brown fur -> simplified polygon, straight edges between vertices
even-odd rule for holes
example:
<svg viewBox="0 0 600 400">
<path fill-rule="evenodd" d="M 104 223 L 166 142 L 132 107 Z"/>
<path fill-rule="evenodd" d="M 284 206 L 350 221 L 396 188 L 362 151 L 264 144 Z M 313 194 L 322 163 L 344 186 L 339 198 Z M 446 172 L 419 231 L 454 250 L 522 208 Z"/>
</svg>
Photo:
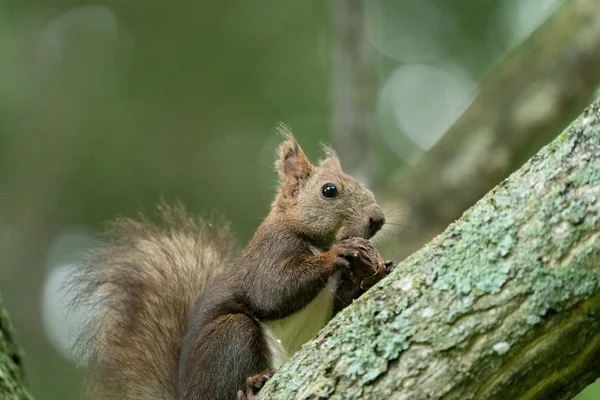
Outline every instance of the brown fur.
<svg viewBox="0 0 600 400">
<path fill-rule="evenodd" d="M 93 318 L 81 332 L 77 344 L 78 353 L 88 361 L 88 392 L 93 398 L 130 400 L 149 399 L 176 399 L 177 369 L 179 358 L 179 344 L 191 310 L 199 293 L 224 269 L 229 261 L 233 243 L 226 225 L 219 221 L 209 222 L 189 216 L 181 205 L 171 208 L 163 204 L 159 209 L 160 220 L 158 226 L 145 217 L 138 221 L 127 219 L 113 223 L 109 232 L 111 243 L 96 253 L 71 277 L 70 286 L 76 293 L 74 306 L 88 305 L 94 308 Z"/>
<path fill-rule="evenodd" d="M 81 288 L 77 300 L 96 304 L 94 318 L 80 341 L 81 347 L 87 355 L 93 389 L 101 398 L 140 399 L 188 399 L 233 400 L 245 390 L 248 377 L 273 369 L 273 356 L 264 325 L 270 321 L 286 321 L 300 311 L 328 287 L 328 281 L 336 282 L 335 296 L 330 306 L 334 309 L 322 311 L 330 315 L 344 307 L 363 291 L 386 274 L 378 252 L 366 241 L 383 225 L 383 214 L 372 193 L 343 171 L 335 153 L 326 148 L 327 156 L 318 166 L 312 165 L 289 130 L 281 125 L 284 141 L 280 146 L 275 166 L 281 181 L 270 212 L 232 268 L 225 268 L 232 245 L 227 230 L 187 215 L 180 206 L 174 210 L 162 205 L 162 226 L 129 220 L 115 224 L 112 244 L 103 250 L 75 275 L 72 285 Z M 320 190 L 326 182 L 335 184 L 340 192 L 338 198 L 324 198 Z"/>
</svg>

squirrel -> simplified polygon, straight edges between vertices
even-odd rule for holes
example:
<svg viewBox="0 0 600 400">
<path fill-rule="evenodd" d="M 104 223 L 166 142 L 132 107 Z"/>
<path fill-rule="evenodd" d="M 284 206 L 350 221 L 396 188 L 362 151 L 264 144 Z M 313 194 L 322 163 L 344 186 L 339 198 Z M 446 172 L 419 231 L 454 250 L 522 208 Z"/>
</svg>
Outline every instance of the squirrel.
<svg viewBox="0 0 600 400">
<path fill-rule="evenodd" d="M 338 157 L 332 149 L 325 148 L 327 157 L 317 165 L 312 165 L 291 132 L 282 125 L 283 141 L 280 145 L 275 167 L 281 181 L 269 213 L 239 256 L 234 259 L 235 247 L 226 222 L 190 216 L 181 204 L 172 207 L 159 205 L 160 223 L 151 223 L 148 218 L 116 220 L 109 231 L 110 243 L 97 251 L 72 274 L 69 285 L 75 292 L 73 306 L 90 305 L 91 317 L 76 339 L 79 355 L 87 361 L 86 385 L 92 397 L 103 399 L 176 399 L 245 400 L 253 397 L 286 359 L 317 334 L 332 317 L 391 271 L 394 262 L 384 261 L 369 241 L 384 225 L 385 217 L 372 192 L 342 170 Z"/>
</svg>

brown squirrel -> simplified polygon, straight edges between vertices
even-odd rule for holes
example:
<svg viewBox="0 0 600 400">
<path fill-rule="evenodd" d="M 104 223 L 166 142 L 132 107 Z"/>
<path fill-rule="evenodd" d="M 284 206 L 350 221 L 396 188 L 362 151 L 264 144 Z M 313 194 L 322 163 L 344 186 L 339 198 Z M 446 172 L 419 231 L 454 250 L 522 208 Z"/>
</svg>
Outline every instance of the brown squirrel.
<svg viewBox="0 0 600 400">
<path fill-rule="evenodd" d="M 73 274 L 71 284 L 77 291 L 74 304 L 93 304 L 93 315 L 78 340 L 78 348 L 87 360 L 89 388 L 93 397 L 107 399 L 221 399 L 230 400 L 252 398 L 282 363 L 320 330 L 333 315 L 390 272 L 393 262 L 385 262 L 368 240 L 385 224 L 384 215 L 371 192 L 342 170 L 338 158 L 330 148 L 327 157 L 317 166 L 311 164 L 292 134 L 283 126 L 284 141 L 280 146 L 276 166 L 281 182 L 270 212 L 240 255 L 232 262 L 233 244 L 226 225 L 219 221 L 212 222 L 189 216 L 180 205 L 174 207 L 160 206 L 161 224 L 155 226 L 146 219 L 116 221 L 111 232 L 112 242 L 93 256 Z"/>
</svg>

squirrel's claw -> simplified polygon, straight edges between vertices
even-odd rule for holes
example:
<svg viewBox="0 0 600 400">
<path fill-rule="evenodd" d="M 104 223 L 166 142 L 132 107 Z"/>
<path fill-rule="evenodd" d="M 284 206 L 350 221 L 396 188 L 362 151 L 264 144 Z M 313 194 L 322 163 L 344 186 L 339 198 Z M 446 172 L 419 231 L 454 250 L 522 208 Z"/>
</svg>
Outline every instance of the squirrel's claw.
<svg viewBox="0 0 600 400">
<path fill-rule="evenodd" d="M 387 260 L 383 262 L 386 270 L 386 274 L 390 274 L 394 269 L 396 265 L 395 261 L 393 260 Z"/>
<path fill-rule="evenodd" d="M 237 396 L 237 400 L 250 400 L 254 398 L 254 397 L 269 379 L 273 376 L 275 370 L 266 370 L 256 375 L 246 378 L 246 393 L 240 390 L 238 391 Z"/>
</svg>

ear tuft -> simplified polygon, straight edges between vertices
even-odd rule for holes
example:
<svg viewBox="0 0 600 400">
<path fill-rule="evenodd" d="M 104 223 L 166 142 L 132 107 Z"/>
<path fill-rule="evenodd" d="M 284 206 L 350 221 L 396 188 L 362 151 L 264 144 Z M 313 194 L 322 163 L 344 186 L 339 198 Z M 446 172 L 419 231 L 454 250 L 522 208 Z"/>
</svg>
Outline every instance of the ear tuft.
<svg viewBox="0 0 600 400">
<path fill-rule="evenodd" d="M 326 158 L 321 160 L 319 166 L 323 168 L 339 171 L 342 170 L 340 161 L 338 156 L 334 149 L 329 146 L 325 144 L 321 144 L 322 150 Z"/>
<path fill-rule="evenodd" d="M 286 186 L 295 194 L 303 181 L 309 177 L 312 171 L 312 166 L 305 154 L 299 145 L 293 134 L 284 124 L 280 123 L 278 129 L 284 140 L 279 147 L 278 156 L 275 166 L 283 185 Z"/>
</svg>

